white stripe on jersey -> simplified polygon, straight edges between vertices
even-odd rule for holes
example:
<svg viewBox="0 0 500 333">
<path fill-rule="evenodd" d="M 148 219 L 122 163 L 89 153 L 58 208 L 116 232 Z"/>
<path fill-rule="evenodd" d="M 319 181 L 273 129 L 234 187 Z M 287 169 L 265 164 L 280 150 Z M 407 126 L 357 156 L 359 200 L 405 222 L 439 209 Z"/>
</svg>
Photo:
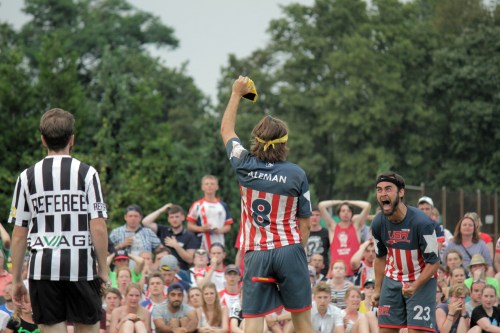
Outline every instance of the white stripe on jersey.
<svg viewBox="0 0 500 333">
<path fill-rule="evenodd" d="M 390 278 L 394 280 L 405 282 L 412 281 L 416 280 L 419 276 L 425 265 L 423 261 L 419 261 L 419 258 L 421 258 L 420 250 L 404 250 L 392 248 L 388 248 L 388 251 L 386 260 L 385 275 Z M 413 271 L 413 274 L 409 274 L 409 273 Z"/>
<path fill-rule="evenodd" d="M 277 248 L 288 245 L 301 243 L 301 239 L 296 216 L 298 198 L 258 191 L 241 186 L 242 210 L 242 223 L 244 223 L 243 232 L 240 238 L 242 249 L 246 251 L 253 250 L 265 250 Z M 262 211 L 255 212 L 252 208 L 252 204 L 257 204 L 258 207 L 262 207 Z M 263 225 L 257 226 L 258 221 Z"/>
</svg>

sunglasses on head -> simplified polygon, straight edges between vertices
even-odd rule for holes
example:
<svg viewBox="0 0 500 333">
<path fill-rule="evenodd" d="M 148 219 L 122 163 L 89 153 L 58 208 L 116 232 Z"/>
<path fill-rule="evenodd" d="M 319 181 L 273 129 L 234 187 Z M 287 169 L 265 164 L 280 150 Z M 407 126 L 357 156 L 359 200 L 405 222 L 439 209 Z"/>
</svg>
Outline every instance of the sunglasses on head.
<svg viewBox="0 0 500 333">
<path fill-rule="evenodd" d="M 195 249 L 195 254 L 200 255 L 206 255 L 207 253 L 207 251 L 202 249 L 197 249 L 196 251 Z"/>
</svg>

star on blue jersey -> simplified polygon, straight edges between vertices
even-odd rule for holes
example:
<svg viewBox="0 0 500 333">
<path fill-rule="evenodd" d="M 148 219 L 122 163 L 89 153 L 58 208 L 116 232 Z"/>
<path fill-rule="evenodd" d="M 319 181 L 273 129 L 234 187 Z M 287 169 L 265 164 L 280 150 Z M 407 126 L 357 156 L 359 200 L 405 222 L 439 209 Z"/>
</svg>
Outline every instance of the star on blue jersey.
<svg viewBox="0 0 500 333">
<path fill-rule="evenodd" d="M 426 247 L 424 251 L 424 253 L 436 253 L 434 254 L 438 255 L 438 244 L 436 236 L 436 232 L 434 231 L 432 235 L 423 235 L 424 238 L 426 243 Z"/>
</svg>

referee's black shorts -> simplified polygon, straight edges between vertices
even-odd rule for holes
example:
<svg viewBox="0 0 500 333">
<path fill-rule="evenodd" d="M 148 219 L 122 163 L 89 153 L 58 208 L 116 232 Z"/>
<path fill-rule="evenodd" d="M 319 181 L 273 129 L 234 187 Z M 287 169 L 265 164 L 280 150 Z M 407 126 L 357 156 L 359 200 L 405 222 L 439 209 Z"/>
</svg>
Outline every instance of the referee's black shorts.
<svg viewBox="0 0 500 333">
<path fill-rule="evenodd" d="M 36 324 L 53 325 L 62 322 L 70 321 L 76 324 L 82 324 L 91 325 L 96 323 L 101 320 L 102 300 L 100 294 L 100 281 L 96 279 L 91 281 L 75 281 L 77 282 L 64 281 L 34 280 L 30 279 L 29 284 L 30 297 L 32 305 L 33 319 Z"/>
</svg>

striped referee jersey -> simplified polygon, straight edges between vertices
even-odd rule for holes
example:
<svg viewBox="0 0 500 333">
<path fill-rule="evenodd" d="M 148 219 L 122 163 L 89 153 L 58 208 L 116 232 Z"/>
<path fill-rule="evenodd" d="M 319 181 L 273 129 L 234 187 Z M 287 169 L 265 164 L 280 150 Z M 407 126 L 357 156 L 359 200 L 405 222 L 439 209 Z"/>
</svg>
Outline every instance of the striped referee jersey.
<svg viewBox="0 0 500 333">
<path fill-rule="evenodd" d="M 29 279 L 38 280 L 88 281 L 97 277 L 96 256 L 91 239 L 89 224 L 92 219 L 99 218 L 107 218 L 106 208 L 102 194 L 98 172 L 93 168 L 68 155 L 49 155 L 20 174 L 15 187 L 9 221 L 19 227 L 28 228 L 27 248 L 30 253 L 29 264 Z"/>
</svg>

